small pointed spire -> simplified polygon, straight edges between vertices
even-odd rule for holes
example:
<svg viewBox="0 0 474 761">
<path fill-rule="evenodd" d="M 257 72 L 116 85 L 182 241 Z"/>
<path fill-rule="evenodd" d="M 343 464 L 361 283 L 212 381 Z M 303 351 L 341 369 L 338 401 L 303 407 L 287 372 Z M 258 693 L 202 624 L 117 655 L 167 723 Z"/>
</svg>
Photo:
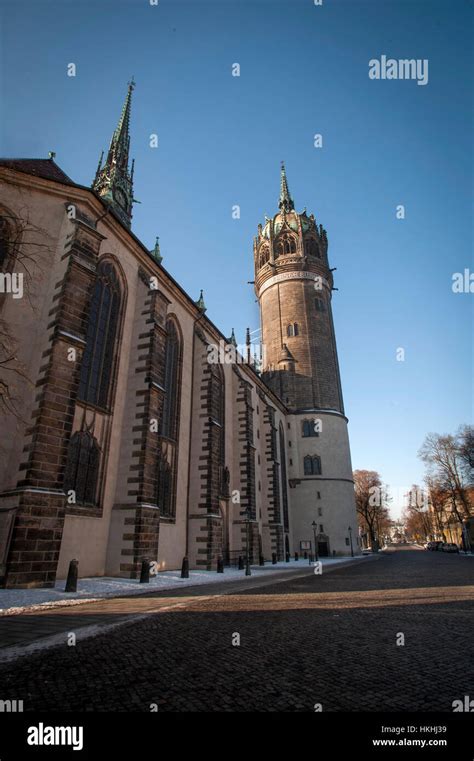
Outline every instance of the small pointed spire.
<svg viewBox="0 0 474 761">
<path fill-rule="evenodd" d="M 199 298 L 195 303 L 199 310 L 204 313 L 206 310 L 206 308 L 203 296 L 203 290 L 201 289 Z"/>
<path fill-rule="evenodd" d="M 151 254 L 157 263 L 161 264 L 163 257 L 162 258 L 160 251 L 159 238 L 160 237 L 156 236 L 156 240 L 154 248 L 150 251 Z"/>
<path fill-rule="evenodd" d="M 98 164 L 95 177 L 94 184 L 97 182 L 100 172 L 102 165 L 104 153 L 104 152 L 102 149 Z"/>
<path fill-rule="evenodd" d="M 247 327 L 246 332 L 246 344 L 247 358 L 247 362 L 250 366 L 251 362 L 251 344 L 250 333 L 250 329 L 251 328 Z"/>
<path fill-rule="evenodd" d="M 282 160 L 281 165 L 281 184 L 280 189 L 279 208 L 283 211 L 288 212 L 294 209 L 294 203 L 289 192 L 284 162 Z"/>
<path fill-rule="evenodd" d="M 231 336 L 227 339 L 229 343 L 233 345 L 236 349 L 237 346 L 237 343 L 235 335 L 234 328 L 232 328 Z"/>
</svg>

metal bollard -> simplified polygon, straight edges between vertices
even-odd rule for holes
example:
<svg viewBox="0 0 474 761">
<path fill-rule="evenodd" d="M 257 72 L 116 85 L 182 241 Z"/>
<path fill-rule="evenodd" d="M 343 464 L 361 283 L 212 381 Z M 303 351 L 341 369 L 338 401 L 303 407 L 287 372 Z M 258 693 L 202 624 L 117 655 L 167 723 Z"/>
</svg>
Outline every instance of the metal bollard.
<svg viewBox="0 0 474 761">
<path fill-rule="evenodd" d="M 66 583 L 65 592 L 77 592 L 78 572 L 78 560 L 74 559 L 70 561 Z"/>
<path fill-rule="evenodd" d="M 143 558 L 142 560 L 140 576 L 140 583 L 149 583 L 150 579 L 150 562 L 148 558 Z"/>
<path fill-rule="evenodd" d="M 189 561 L 187 556 L 183 557 L 181 573 L 181 578 L 189 578 Z"/>
<path fill-rule="evenodd" d="M 224 573 L 224 565 L 223 558 L 222 556 L 218 556 L 217 561 L 217 573 Z"/>
<path fill-rule="evenodd" d="M 299 556 L 298 552 L 295 552 L 295 561 L 298 562 L 299 560 Z"/>
<path fill-rule="evenodd" d="M 313 562 L 313 555 L 311 552 L 309 555 L 309 564 L 310 566 Z"/>
<path fill-rule="evenodd" d="M 277 562 L 277 554 L 278 553 L 274 552 L 272 554 L 272 564 L 276 564 Z"/>
<path fill-rule="evenodd" d="M 259 564 L 260 566 L 264 566 L 265 564 L 264 556 L 261 553 L 259 556 Z"/>
<path fill-rule="evenodd" d="M 238 559 L 238 570 L 243 570 L 244 568 L 244 563 L 243 556 L 239 556 Z"/>
<path fill-rule="evenodd" d="M 288 552 L 286 553 L 285 562 L 290 562 L 290 553 Z"/>
<path fill-rule="evenodd" d="M 308 555 L 307 551 L 304 551 L 304 559 L 308 559 Z"/>
</svg>

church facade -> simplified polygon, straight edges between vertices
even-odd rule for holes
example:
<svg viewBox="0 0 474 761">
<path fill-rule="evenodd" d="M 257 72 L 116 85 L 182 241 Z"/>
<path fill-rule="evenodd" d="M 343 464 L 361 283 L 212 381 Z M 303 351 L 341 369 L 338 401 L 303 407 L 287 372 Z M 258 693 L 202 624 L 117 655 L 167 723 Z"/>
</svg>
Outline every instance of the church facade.
<svg viewBox="0 0 474 761">
<path fill-rule="evenodd" d="M 0 161 L 0 322 L 5 353 L 0 359 L 14 380 L 8 384 L 0 371 L 1 432 L 0 469 L 0 587 L 48 587 L 66 576 L 70 559 L 78 559 L 80 576 L 120 576 L 137 578 L 145 557 L 159 570 L 179 569 L 185 555 L 193 569 L 215 570 L 219 558 L 229 565 L 248 552 L 252 563 L 316 548 L 320 555 L 346 555 L 357 551 L 355 506 L 347 422 L 344 411 L 331 306 L 333 280 L 328 261 L 326 232 L 310 214 L 296 212 L 283 166 L 278 212 L 259 227 L 254 243 L 255 289 L 260 306 L 263 354 L 261 364 L 254 362 L 249 348 L 238 353 L 233 333 L 227 338 L 207 317 L 203 297 L 193 300 L 163 267 L 158 244 L 150 252 L 132 232 L 133 168 L 129 164 L 132 82 L 105 161 L 102 156 L 91 189 L 74 183 L 52 159 L 5 159 Z M 13 286 L 22 282 L 22 296 Z"/>
</svg>

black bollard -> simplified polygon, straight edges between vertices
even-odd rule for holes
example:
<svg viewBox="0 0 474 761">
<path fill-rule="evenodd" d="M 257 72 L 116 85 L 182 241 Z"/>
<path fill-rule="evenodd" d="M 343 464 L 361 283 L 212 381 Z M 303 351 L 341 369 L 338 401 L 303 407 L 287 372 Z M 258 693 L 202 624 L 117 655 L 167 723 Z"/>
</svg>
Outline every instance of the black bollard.
<svg viewBox="0 0 474 761">
<path fill-rule="evenodd" d="M 286 553 L 285 562 L 290 562 L 290 553 L 288 552 Z"/>
<path fill-rule="evenodd" d="M 274 552 L 272 554 L 272 564 L 276 564 L 277 562 L 277 554 L 278 553 Z"/>
<path fill-rule="evenodd" d="M 309 564 L 310 566 L 313 562 L 313 555 L 311 552 L 309 555 Z"/>
<path fill-rule="evenodd" d="M 304 551 L 304 559 L 307 559 L 308 558 L 308 554 L 307 551 Z"/>
<path fill-rule="evenodd" d="M 78 560 L 74 559 L 70 561 L 66 583 L 65 592 L 77 592 L 78 570 Z"/>
<path fill-rule="evenodd" d="M 218 556 L 217 561 L 217 573 L 224 573 L 224 564 L 222 556 Z"/>
<path fill-rule="evenodd" d="M 150 562 L 148 558 L 143 558 L 142 560 L 140 576 L 140 583 L 149 583 L 150 579 Z"/>
<path fill-rule="evenodd" d="M 264 566 L 265 564 L 264 556 L 261 553 L 259 556 L 259 564 L 260 566 Z"/>
<path fill-rule="evenodd" d="M 181 573 L 181 578 L 189 578 L 189 561 L 187 556 L 183 557 Z"/>
<path fill-rule="evenodd" d="M 298 552 L 295 552 L 295 561 L 298 562 L 299 560 L 299 556 Z"/>
<path fill-rule="evenodd" d="M 238 559 L 238 570 L 243 570 L 244 568 L 244 563 L 243 556 L 239 556 Z"/>
</svg>

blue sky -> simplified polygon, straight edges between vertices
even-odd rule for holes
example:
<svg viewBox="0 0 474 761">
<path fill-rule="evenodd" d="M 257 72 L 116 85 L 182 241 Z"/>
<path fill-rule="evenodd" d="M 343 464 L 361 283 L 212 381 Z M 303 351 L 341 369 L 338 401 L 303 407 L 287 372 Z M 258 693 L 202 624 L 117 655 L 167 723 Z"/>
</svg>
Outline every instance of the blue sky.
<svg viewBox="0 0 474 761">
<path fill-rule="evenodd" d="M 107 148 L 132 74 L 136 79 L 132 116 L 132 156 L 136 157 L 134 231 L 149 248 L 159 234 L 165 266 L 195 299 L 203 287 L 209 316 L 228 335 L 233 326 L 241 343 L 248 325 L 255 330 L 260 323 L 254 295 L 252 241 L 259 222 L 277 211 L 280 160 L 285 159 L 289 185 L 298 210 L 305 206 L 328 231 L 330 265 L 336 268 L 333 307 L 354 467 L 377 470 L 394 491 L 422 479 L 423 468 L 416 455 L 427 431 L 449 432 L 472 419 L 472 294 L 451 292 L 452 273 L 473 268 L 471 215 L 472 203 L 472 14 L 467 1 L 419 0 L 330 1 L 315 7 L 313 0 L 189 2 L 161 0 L 155 8 L 148 1 L 2 0 L 1 153 L 5 156 L 42 157 L 55 150 L 58 164 L 77 182 L 90 185 L 101 149 Z M 370 80 L 367 62 L 384 54 L 393 58 L 429 59 L 429 82 Z M 159 148 L 149 148 L 149 134 L 158 133 Z M 323 135 L 323 149 L 313 147 L 313 134 Z M 398 204 L 406 206 L 405 220 L 395 219 Z M 232 205 L 241 205 L 241 220 L 232 219 Z M 75 62 L 78 76 L 67 77 L 66 67 Z M 232 63 L 240 63 L 241 77 L 231 77 Z M 405 348 L 405 362 L 396 362 L 397 347 Z"/>
</svg>

